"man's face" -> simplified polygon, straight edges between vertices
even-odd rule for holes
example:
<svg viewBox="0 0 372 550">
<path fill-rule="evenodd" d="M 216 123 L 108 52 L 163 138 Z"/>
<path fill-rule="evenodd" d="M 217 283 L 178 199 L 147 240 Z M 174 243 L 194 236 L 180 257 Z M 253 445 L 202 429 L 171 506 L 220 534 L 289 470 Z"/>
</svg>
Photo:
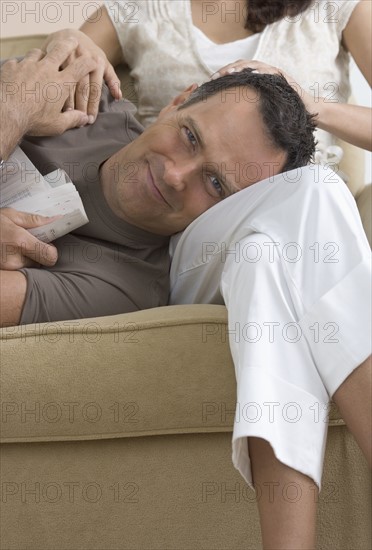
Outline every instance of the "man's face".
<svg viewBox="0 0 372 550">
<path fill-rule="evenodd" d="M 177 105 L 172 105 L 163 110 L 156 122 L 134 141 L 109 159 L 120 166 L 118 176 L 112 188 L 104 193 L 115 213 L 130 223 L 155 234 L 170 235 L 182 230 L 207 209 L 234 193 L 256 182 L 280 172 L 286 160 L 285 152 L 272 146 L 265 132 L 255 93 L 245 88 L 234 88 L 210 97 L 206 100 L 178 110 Z"/>
</svg>

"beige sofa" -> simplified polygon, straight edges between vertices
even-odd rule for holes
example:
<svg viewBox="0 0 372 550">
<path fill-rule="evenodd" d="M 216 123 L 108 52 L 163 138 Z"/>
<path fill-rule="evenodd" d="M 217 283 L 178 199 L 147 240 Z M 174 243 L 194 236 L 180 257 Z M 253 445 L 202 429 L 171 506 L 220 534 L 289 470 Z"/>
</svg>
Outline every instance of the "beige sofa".
<svg viewBox="0 0 372 550">
<path fill-rule="evenodd" d="M 256 496 L 245 484 L 231 464 L 231 433 L 235 400 L 234 370 L 226 338 L 226 311 L 224 307 L 195 305 L 160 308 L 110 317 L 5 329 L 1 333 L 1 472 L 2 498 L 0 547 L 4 550 L 243 550 L 261 548 Z M 369 470 L 362 454 L 334 407 L 330 419 L 323 480 L 318 509 L 318 550 L 367 550 L 371 549 Z M 41 41 L 41 37 L 3 40 L 1 57 L 20 54 Z M 359 200 L 364 206 L 367 190 Z"/>
</svg>

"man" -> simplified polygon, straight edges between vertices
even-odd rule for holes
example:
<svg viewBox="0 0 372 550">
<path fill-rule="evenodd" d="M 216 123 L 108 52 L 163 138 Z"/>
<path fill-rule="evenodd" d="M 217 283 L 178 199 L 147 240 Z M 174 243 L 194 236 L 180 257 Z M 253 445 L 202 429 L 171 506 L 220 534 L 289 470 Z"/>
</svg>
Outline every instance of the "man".
<svg viewBox="0 0 372 550">
<path fill-rule="evenodd" d="M 106 93 L 102 97 L 99 120 L 92 126 L 88 125 L 52 138 L 25 138 L 20 146 L 43 175 L 56 166 L 66 169 L 80 193 L 91 223 L 55 242 L 56 249 L 33 241 L 24 232 L 16 252 L 3 257 L 1 313 L 3 325 L 22 324 L 98 316 L 132 311 L 167 304 L 169 289 L 169 263 L 168 246 L 169 236 L 182 230 L 207 209 L 245 187 L 282 171 L 302 166 L 309 161 L 314 147 L 313 124 L 300 99 L 283 77 L 255 74 L 249 70 L 204 84 L 198 91 L 194 84 L 162 111 L 157 122 L 144 131 L 133 116 L 132 106 L 126 101 L 115 102 Z M 30 256 L 44 265 L 43 269 L 29 264 Z M 16 221 L 14 212 L 6 210 L 3 215 Z M 30 130 L 21 125 L 22 134 Z M 31 119 L 31 132 L 35 134 Z"/>
<path fill-rule="evenodd" d="M 21 146 L 42 173 L 50 171 L 52 162 L 69 171 L 82 196 L 91 223 L 56 242 L 56 249 L 31 240 L 20 227 L 31 227 L 28 216 L 6 210 L 7 239 L 14 247 L 15 255 L 4 259 L 1 284 L 2 325 L 115 313 L 168 303 L 168 237 L 190 225 L 173 261 L 182 276 L 192 272 L 191 297 L 208 295 L 208 286 L 218 286 L 229 312 L 230 344 L 237 375 L 239 403 L 278 406 L 281 412 L 288 401 L 300 405 L 301 415 L 293 421 L 235 418 L 233 449 L 234 462 L 248 483 L 273 484 L 282 488 L 293 484 L 301 494 L 299 502 L 261 497 L 259 503 L 264 548 L 314 548 L 316 497 L 320 482 L 327 424 L 312 417 L 315 404 L 324 407 L 332 396 L 366 456 L 370 456 L 370 437 L 368 395 L 368 307 L 365 297 L 369 282 L 366 242 L 353 204 L 338 177 L 331 189 L 324 178 L 307 186 L 310 168 L 304 168 L 297 182 L 275 174 L 308 164 L 314 148 L 313 124 L 299 97 L 282 77 L 242 72 L 202 86 L 197 92 L 192 85 L 163 111 L 157 122 L 143 133 L 127 103 L 115 103 L 104 96 L 96 123 L 50 139 L 25 138 Z M 237 256 L 215 262 L 212 269 L 191 250 L 186 267 L 181 254 L 190 231 L 205 224 L 212 237 L 225 217 L 232 229 L 226 238 L 239 245 Z M 313 235 L 348 243 L 340 262 L 329 266 L 318 260 L 319 271 L 309 264 L 293 263 L 275 245 L 292 244 L 278 237 L 297 238 L 308 245 Z M 250 324 L 261 327 L 302 326 L 305 337 L 300 340 L 285 332 L 284 340 L 258 338 L 246 343 L 244 328 Z M 308 335 L 318 322 L 339 322 L 339 335 L 331 354 L 322 343 L 318 348 Z M 263 251 L 268 243 L 273 254 L 259 262 L 251 262 L 243 248 L 254 245 Z M 34 127 L 28 116 L 18 131 L 18 137 Z M 48 268 L 27 267 L 30 257 Z M 209 280 L 210 271 L 219 273 L 216 281 Z M 64 115 L 51 109 L 58 120 Z M 341 297 L 345 308 L 338 307 Z"/>
</svg>

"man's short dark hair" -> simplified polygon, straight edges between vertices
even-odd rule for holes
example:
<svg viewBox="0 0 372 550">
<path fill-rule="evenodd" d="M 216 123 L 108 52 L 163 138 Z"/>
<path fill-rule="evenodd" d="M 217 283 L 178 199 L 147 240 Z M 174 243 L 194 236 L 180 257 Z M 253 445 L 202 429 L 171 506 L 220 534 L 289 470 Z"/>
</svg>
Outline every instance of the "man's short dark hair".
<svg viewBox="0 0 372 550">
<path fill-rule="evenodd" d="M 314 153 L 316 144 L 314 136 L 315 124 L 314 120 L 315 116 L 308 113 L 299 95 L 281 74 L 263 74 L 255 72 L 249 67 L 241 71 L 223 76 L 215 80 L 211 80 L 204 83 L 193 92 L 188 100 L 179 108 L 181 109 L 201 101 L 205 101 L 208 97 L 221 93 L 221 99 L 227 95 L 223 91 L 234 87 L 246 87 L 256 92 L 253 100 L 246 94 L 240 94 L 243 101 L 257 101 L 260 112 L 262 116 L 269 140 L 277 148 L 287 152 L 286 162 L 281 171 L 287 171 L 307 165 L 311 160 Z"/>
</svg>

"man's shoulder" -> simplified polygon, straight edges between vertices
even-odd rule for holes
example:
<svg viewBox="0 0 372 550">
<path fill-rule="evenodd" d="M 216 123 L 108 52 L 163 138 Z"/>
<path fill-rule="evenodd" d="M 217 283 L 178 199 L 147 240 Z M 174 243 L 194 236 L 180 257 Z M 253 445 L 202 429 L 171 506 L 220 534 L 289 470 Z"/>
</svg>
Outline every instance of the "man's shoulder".
<svg viewBox="0 0 372 550">
<path fill-rule="evenodd" d="M 135 117 L 137 110 L 136 106 L 133 103 L 126 99 L 118 100 L 114 99 L 109 90 L 106 84 L 103 84 L 102 91 L 100 99 L 99 110 L 100 113 L 111 113 L 126 114 L 130 118 L 137 122 L 138 128 L 142 133 L 144 127 L 139 123 Z"/>
</svg>

